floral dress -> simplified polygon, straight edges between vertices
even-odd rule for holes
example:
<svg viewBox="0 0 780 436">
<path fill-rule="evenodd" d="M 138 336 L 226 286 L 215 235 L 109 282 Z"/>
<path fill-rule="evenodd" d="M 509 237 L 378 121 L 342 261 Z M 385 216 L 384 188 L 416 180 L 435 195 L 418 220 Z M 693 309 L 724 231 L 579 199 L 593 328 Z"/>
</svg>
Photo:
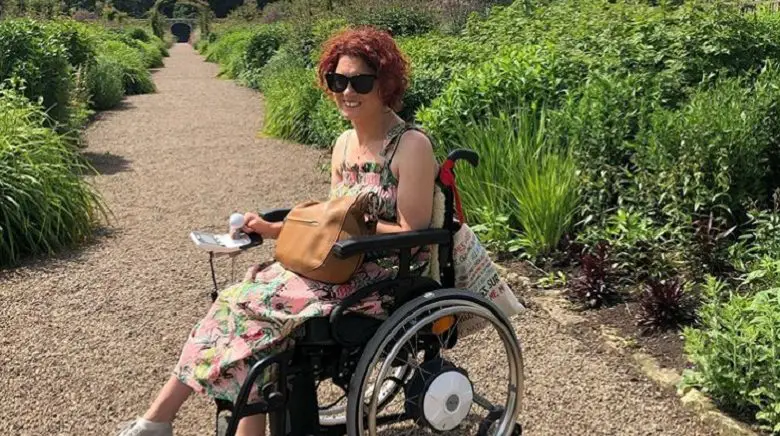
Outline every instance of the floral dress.
<svg viewBox="0 0 780 436">
<path fill-rule="evenodd" d="M 221 291 L 204 318 L 195 325 L 184 346 L 178 362 L 174 369 L 174 376 L 197 392 L 216 398 L 234 402 L 251 366 L 260 359 L 292 345 L 292 333 L 309 319 L 328 315 L 337 301 L 372 283 L 392 278 L 396 274 L 397 259 L 367 260 L 347 283 L 337 285 L 327 284 L 305 278 L 287 270 L 278 261 L 260 271 L 253 282 L 241 282 Z M 358 165 L 347 165 L 345 158 L 341 163 L 342 181 L 331 190 L 331 197 L 354 195 L 366 191 L 375 192 L 380 198 L 379 219 L 396 222 L 397 181 L 390 170 L 390 163 L 396 151 L 391 139 L 381 155 L 392 149 L 393 153 L 384 165 L 370 162 Z M 379 298 L 367 298 L 353 310 L 379 317 L 387 315 Z M 387 136 L 397 138 L 405 129 L 403 124 L 392 129 Z M 414 267 L 425 261 L 425 255 L 417 256 Z M 256 388 L 252 389 L 250 401 L 257 400 Z"/>
</svg>

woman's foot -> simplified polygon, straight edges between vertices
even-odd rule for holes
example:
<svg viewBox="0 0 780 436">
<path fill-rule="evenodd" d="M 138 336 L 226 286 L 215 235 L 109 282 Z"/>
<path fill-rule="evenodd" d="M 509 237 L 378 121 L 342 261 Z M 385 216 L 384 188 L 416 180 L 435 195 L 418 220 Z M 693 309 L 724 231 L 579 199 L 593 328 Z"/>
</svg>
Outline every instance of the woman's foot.
<svg viewBox="0 0 780 436">
<path fill-rule="evenodd" d="M 125 424 L 121 427 L 118 436 L 173 436 L 172 425 L 170 422 L 153 422 L 142 418 L 138 418 Z"/>
</svg>

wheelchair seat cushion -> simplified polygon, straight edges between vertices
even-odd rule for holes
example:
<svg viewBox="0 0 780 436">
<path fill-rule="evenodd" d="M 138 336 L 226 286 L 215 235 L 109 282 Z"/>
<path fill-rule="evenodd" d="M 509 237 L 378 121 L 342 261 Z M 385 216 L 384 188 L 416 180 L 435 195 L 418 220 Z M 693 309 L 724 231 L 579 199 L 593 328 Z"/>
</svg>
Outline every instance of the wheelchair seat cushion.
<svg viewBox="0 0 780 436">
<path fill-rule="evenodd" d="M 198 392 L 207 394 L 217 399 L 234 401 L 253 361 L 278 352 L 291 345 L 292 334 L 308 320 L 329 315 L 335 303 L 363 287 L 393 278 L 397 273 L 398 259 L 391 257 L 365 262 L 347 283 L 336 285 L 326 284 L 299 276 L 275 262 L 258 272 L 253 281 L 238 283 L 222 291 L 205 316 L 194 327 L 185 344 L 174 372 L 178 379 Z M 381 204 L 378 215 L 381 220 L 396 221 L 397 182 L 390 170 L 391 155 L 385 164 L 343 165 L 343 180 L 331 191 L 331 196 L 356 195 L 362 192 L 373 192 L 379 194 Z M 369 298 L 350 310 L 381 318 L 387 312 L 378 298 Z M 420 250 L 411 267 L 418 270 L 427 264 L 427 250 Z M 390 131 L 390 135 L 400 135 L 405 129 L 404 125 Z M 255 387 L 250 394 L 250 402 L 257 401 L 257 392 Z M 257 380 L 262 384 L 270 380 Z"/>
</svg>

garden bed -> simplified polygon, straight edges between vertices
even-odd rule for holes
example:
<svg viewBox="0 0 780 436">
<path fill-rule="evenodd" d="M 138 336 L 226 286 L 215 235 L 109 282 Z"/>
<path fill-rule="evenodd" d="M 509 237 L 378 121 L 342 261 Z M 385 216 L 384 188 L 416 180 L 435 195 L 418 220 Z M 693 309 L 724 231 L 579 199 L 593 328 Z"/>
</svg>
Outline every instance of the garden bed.
<svg viewBox="0 0 780 436">
<path fill-rule="evenodd" d="M 622 338 L 629 340 L 632 346 L 642 350 L 656 359 L 664 367 L 672 369 L 680 373 L 691 366 L 684 352 L 684 340 L 680 329 L 671 329 L 648 332 L 639 326 L 637 316 L 640 310 L 638 301 L 624 301 L 612 306 L 595 309 L 585 309 L 579 308 L 574 304 L 570 304 L 570 312 L 584 319 L 578 325 L 598 332 L 606 328 L 612 330 Z M 566 287 L 547 289 L 537 283 L 545 277 L 536 267 L 530 266 L 527 262 L 514 260 L 498 260 L 499 264 L 509 272 L 514 273 L 512 287 L 518 297 L 522 299 L 524 304 L 532 306 L 534 297 L 544 296 L 554 292 L 566 295 Z M 563 270 L 569 276 L 572 271 Z"/>
<path fill-rule="evenodd" d="M 586 319 L 585 326 L 598 330 L 603 326 L 616 329 L 616 333 L 621 337 L 632 339 L 637 347 L 654 357 L 663 366 L 681 373 L 685 369 L 691 367 L 684 353 L 684 341 L 681 330 L 666 330 L 649 333 L 643 331 L 637 325 L 636 315 L 639 311 L 638 302 L 626 302 L 615 306 L 581 313 Z"/>
</svg>

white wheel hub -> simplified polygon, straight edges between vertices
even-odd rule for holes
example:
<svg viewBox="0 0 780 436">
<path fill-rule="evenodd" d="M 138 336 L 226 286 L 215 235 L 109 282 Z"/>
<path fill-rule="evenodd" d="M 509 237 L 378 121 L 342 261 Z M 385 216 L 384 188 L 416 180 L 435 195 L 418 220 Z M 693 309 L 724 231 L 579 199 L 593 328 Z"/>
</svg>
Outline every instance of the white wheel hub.
<svg viewBox="0 0 780 436">
<path fill-rule="evenodd" d="M 460 372 L 452 370 L 439 374 L 430 384 L 423 397 L 423 413 L 426 420 L 433 429 L 440 431 L 445 431 L 454 429 L 463 421 L 470 411 L 473 401 L 473 387 L 468 378 Z"/>
</svg>

